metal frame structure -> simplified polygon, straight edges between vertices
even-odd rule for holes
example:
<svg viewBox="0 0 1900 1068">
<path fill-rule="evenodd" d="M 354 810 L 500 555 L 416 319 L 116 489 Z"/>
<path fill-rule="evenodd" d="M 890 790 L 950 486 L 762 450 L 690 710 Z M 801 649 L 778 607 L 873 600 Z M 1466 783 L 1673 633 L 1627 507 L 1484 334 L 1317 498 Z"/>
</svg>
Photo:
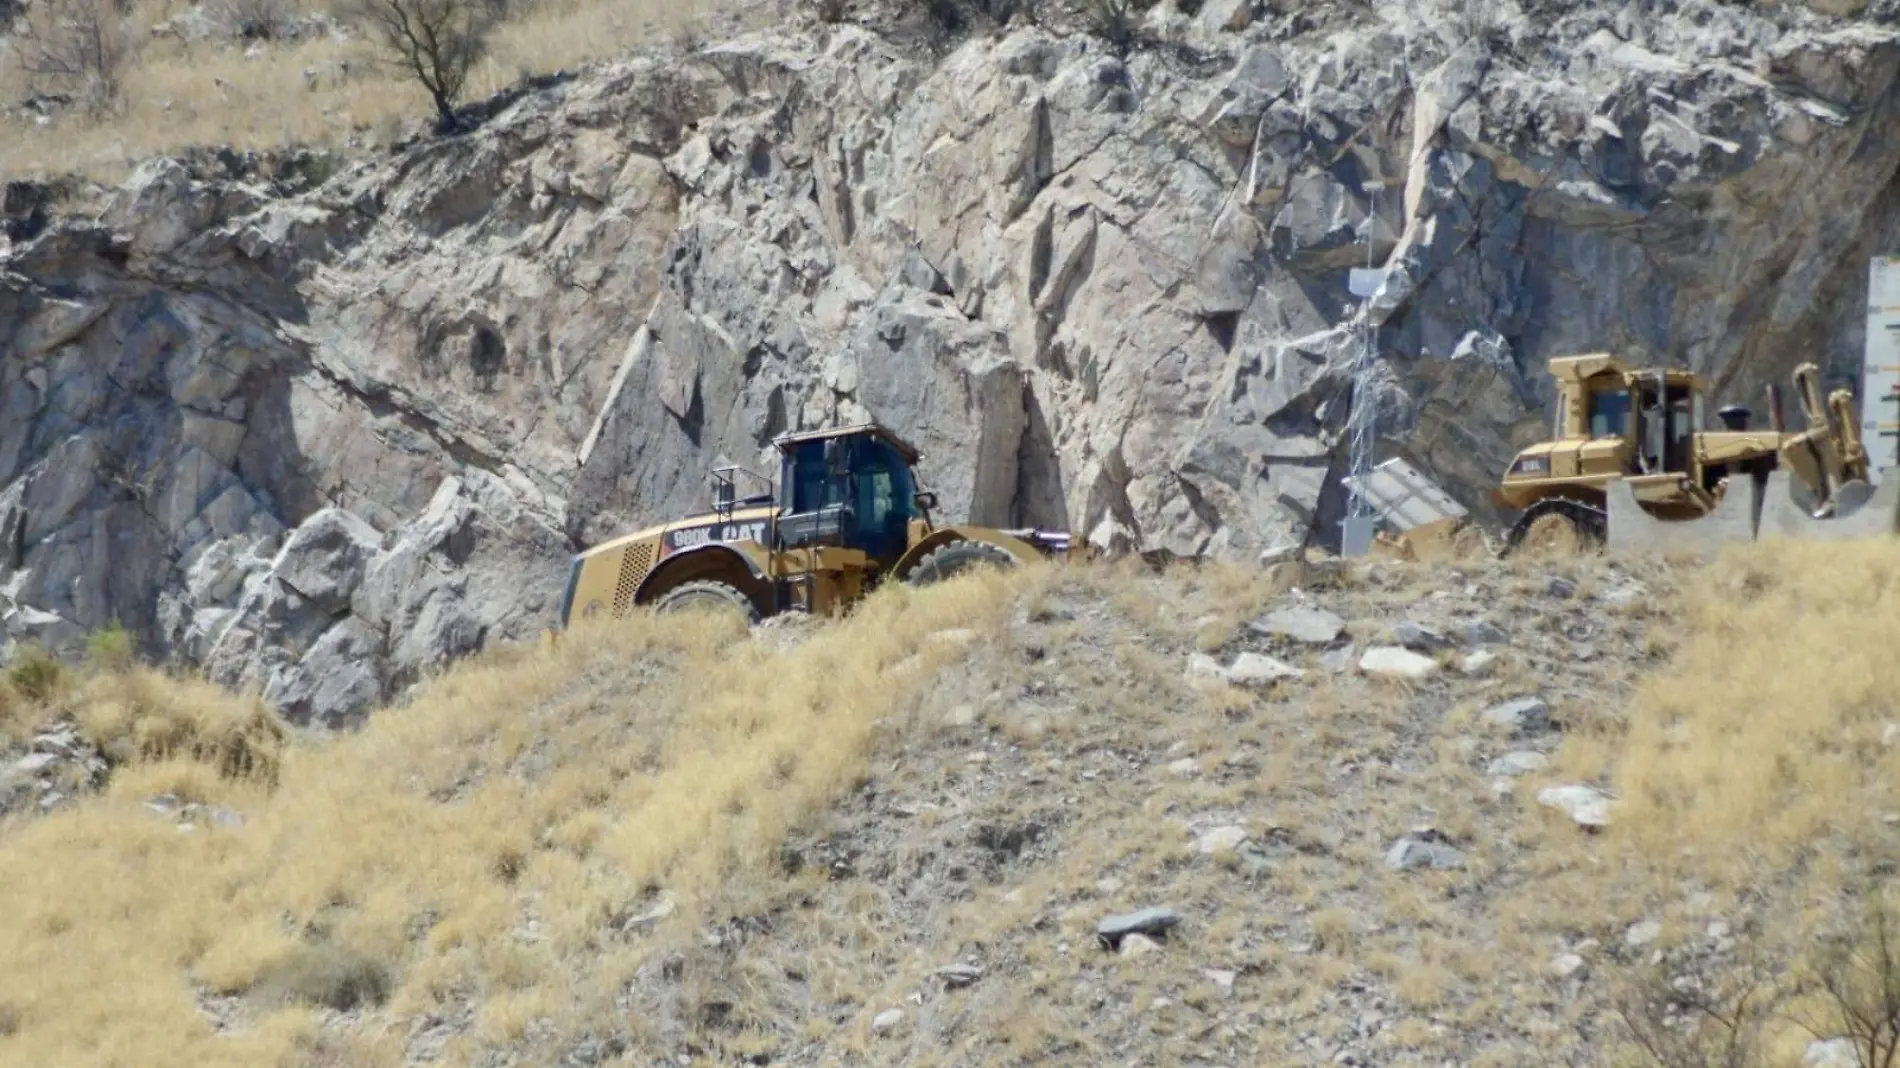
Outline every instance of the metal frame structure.
<svg viewBox="0 0 1900 1068">
<path fill-rule="evenodd" d="M 1861 387 L 1862 439 L 1869 452 L 1869 478 L 1876 486 L 1888 470 L 1900 465 L 1900 255 L 1872 257 L 1869 268 L 1868 309 Z"/>
<path fill-rule="evenodd" d="M 1347 514 L 1342 523 L 1341 556 L 1360 557 L 1371 550 L 1378 521 L 1374 502 L 1366 491 L 1377 439 L 1377 403 L 1375 392 L 1374 328 L 1371 313 L 1371 301 L 1383 286 L 1387 272 L 1375 269 L 1373 262 L 1373 232 L 1377 222 L 1382 183 L 1370 182 L 1366 186 L 1371 194 L 1370 209 L 1365 222 L 1366 266 L 1363 273 L 1349 279 L 1349 287 L 1360 299 L 1360 345 L 1351 370 L 1351 405 L 1348 418 L 1348 472 L 1344 480 L 1348 490 Z"/>
</svg>

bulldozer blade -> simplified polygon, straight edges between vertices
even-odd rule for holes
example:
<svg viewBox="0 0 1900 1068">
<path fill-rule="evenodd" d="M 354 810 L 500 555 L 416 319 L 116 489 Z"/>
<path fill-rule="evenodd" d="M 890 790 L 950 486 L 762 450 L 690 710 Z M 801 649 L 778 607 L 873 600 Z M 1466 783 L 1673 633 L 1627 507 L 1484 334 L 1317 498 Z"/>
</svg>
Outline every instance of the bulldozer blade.
<svg viewBox="0 0 1900 1068">
<path fill-rule="evenodd" d="M 1761 505 L 1754 479 L 1738 479 L 1731 484 L 1712 512 L 1691 520 L 1660 520 L 1643 508 L 1629 483 L 1616 479 L 1606 486 L 1606 544 L 1610 551 L 1665 555 L 1707 555 L 1723 544 L 1753 541 Z"/>
<path fill-rule="evenodd" d="M 1873 488 L 1858 480 L 1846 483 L 1835 493 L 1833 515 L 1817 518 L 1799 503 L 1790 474 L 1784 470 L 1770 473 L 1763 494 L 1763 505 L 1757 536 L 1760 540 L 1781 539 L 1829 540 L 1875 537 L 1900 533 L 1900 478 L 1892 478 Z"/>
</svg>

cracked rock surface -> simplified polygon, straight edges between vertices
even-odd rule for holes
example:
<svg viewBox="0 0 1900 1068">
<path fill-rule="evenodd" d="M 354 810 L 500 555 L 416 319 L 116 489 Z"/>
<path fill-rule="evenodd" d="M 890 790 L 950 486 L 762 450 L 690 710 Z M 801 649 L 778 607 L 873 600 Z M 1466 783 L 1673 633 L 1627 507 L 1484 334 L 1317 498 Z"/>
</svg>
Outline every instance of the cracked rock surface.
<svg viewBox="0 0 1900 1068">
<path fill-rule="evenodd" d="M 704 472 L 717 461 L 756 465 L 777 432 L 874 416 L 917 442 L 946 514 L 985 523 L 1065 526 L 1108 548 L 1244 558 L 1336 534 L 1349 368 L 1362 313 L 1374 328 L 1381 455 L 1406 455 L 1484 519 L 1496 472 L 1546 425 L 1548 357 L 1602 348 L 1695 368 L 1714 385 L 1713 403 L 1751 403 L 1802 359 L 1851 375 L 1863 344 L 1866 256 L 1900 241 L 1900 40 L 1892 1 L 1768 11 L 1689 0 L 1664 10 L 1553 0 L 1507 5 L 1428 2 L 1410 8 L 1307 6 L 1284 16 L 1250 3 L 1155 7 L 1126 51 L 1056 17 L 921 49 L 877 18 L 820 26 L 796 20 L 686 53 L 638 55 L 503 101 L 481 130 L 349 164 L 303 154 L 265 161 L 225 154 L 150 161 L 92 212 L 69 212 L 0 240 L 0 624 L 7 640 L 65 645 L 117 619 L 158 652 L 260 690 L 295 720 L 347 724 L 450 656 L 549 626 L 573 549 L 703 503 Z M 1389 271 L 1363 313 L 1346 283 L 1368 261 Z"/>
</svg>

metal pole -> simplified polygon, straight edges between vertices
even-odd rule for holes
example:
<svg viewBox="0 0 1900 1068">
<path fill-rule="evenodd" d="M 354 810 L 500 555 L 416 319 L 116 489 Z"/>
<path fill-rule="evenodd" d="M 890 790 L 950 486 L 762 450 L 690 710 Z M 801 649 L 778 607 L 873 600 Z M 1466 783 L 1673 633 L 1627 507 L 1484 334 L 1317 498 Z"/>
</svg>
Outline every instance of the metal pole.
<svg viewBox="0 0 1900 1068">
<path fill-rule="evenodd" d="M 1374 393 L 1374 329 L 1370 315 L 1370 302 L 1380 287 L 1375 283 L 1361 296 L 1360 323 L 1361 339 L 1351 370 L 1352 398 L 1348 422 L 1348 512 L 1342 526 L 1342 557 L 1364 556 L 1370 549 L 1376 524 L 1375 510 L 1367 482 L 1373 463 L 1373 455 L 1377 437 L 1377 402 Z M 1371 278 L 1374 267 L 1372 237 L 1378 215 L 1380 183 L 1367 183 L 1371 194 L 1371 209 L 1365 224 L 1367 278 Z"/>
</svg>

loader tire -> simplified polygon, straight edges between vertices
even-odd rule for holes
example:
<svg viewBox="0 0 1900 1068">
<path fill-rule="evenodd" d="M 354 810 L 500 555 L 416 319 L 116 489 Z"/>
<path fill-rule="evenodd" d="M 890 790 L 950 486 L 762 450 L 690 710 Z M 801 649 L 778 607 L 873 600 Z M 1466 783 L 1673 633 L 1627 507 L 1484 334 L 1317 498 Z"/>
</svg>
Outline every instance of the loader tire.
<svg viewBox="0 0 1900 1068">
<path fill-rule="evenodd" d="M 1601 508 L 1571 498 L 1550 498 L 1533 503 L 1518 519 L 1508 533 L 1502 556 L 1529 554 L 1553 556 L 1575 555 L 1601 549 L 1606 539 L 1606 516 Z"/>
<path fill-rule="evenodd" d="M 760 621 L 759 609 L 744 593 L 727 583 L 714 580 L 701 580 L 684 583 L 666 592 L 654 602 L 656 611 L 664 613 L 687 609 L 710 607 L 735 611 L 741 614 L 749 626 Z"/>
<path fill-rule="evenodd" d="M 924 586 L 948 579 L 978 568 L 991 567 L 1007 570 L 1016 568 L 1019 563 L 1015 557 L 999 547 L 983 542 L 967 540 L 959 540 L 943 545 L 929 553 L 910 572 L 904 581 L 913 586 Z"/>
</svg>

